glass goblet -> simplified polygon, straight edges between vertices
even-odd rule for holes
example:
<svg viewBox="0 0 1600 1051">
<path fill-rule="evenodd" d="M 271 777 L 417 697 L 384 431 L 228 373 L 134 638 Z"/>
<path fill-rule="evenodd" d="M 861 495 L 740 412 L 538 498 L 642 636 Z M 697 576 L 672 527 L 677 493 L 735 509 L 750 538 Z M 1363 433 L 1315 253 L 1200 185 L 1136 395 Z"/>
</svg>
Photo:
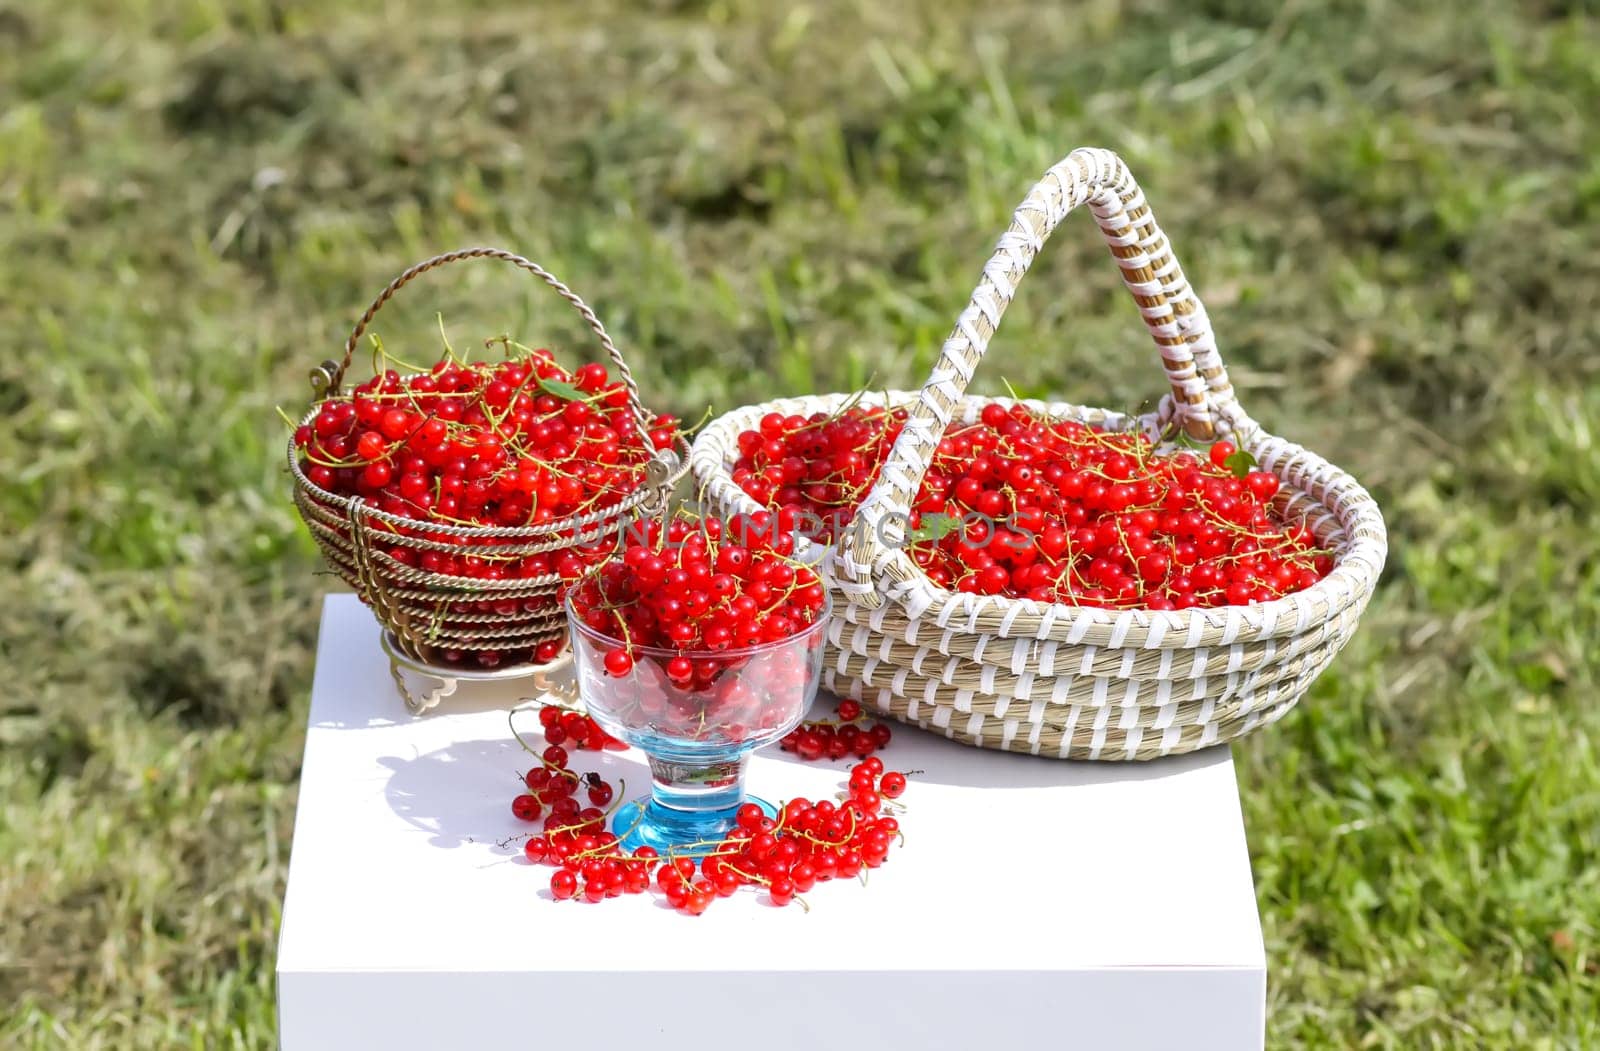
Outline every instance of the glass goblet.
<svg viewBox="0 0 1600 1051">
<path fill-rule="evenodd" d="M 649 800 L 632 800 L 618 807 L 612 828 L 625 851 L 648 845 L 662 853 L 692 854 L 696 845 L 707 848 L 734 828 L 740 806 L 754 801 L 769 817 L 777 814 L 772 804 L 747 795 L 744 782 L 750 753 L 783 737 L 800 722 L 819 686 L 828 609 L 796 635 L 748 647 L 698 651 L 632 646 L 594 631 L 574 610 L 569 597 L 567 606 L 579 693 L 590 715 L 607 733 L 646 753 L 653 780 Z M 607 668 L 606 656 L 621 649 L 631 656 L 631 666 L 620 676 Z"/>
</svg>

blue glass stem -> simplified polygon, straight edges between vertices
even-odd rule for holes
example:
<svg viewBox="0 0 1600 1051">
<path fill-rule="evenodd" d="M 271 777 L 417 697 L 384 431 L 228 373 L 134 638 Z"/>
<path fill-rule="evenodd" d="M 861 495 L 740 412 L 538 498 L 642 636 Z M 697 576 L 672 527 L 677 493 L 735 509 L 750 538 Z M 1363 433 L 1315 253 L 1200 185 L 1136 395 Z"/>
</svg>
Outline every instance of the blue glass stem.
<svg viewBox="0 0 1600 1051">
<path fill-rule="evenodd" d="M 689 817 L 736 808 L 743 802 L 748 753 L 741 753 L 728 759 L 714 760 L 680 761 L 649 755 L 653 803 Z"/>
<path fill-rule="evenodd" d="M 746 802 L 755 802 L 771 817 L 776 810 L 764 801 L 747 798 L 743 784 L 749 753 L 741 753 L 733 758 L 711 761 L 682 762 L 651 755 L 652 795 L 648 801 L 634 800 L 620 806 L 613 820 L 613 829 L 625 851 L 648 845 L 663 854 L 672 851 L 685 854 L 683 848 L 691 844 L 712 843 L 725 837 L 735 827 L 738 810 Z"/>
</svg>

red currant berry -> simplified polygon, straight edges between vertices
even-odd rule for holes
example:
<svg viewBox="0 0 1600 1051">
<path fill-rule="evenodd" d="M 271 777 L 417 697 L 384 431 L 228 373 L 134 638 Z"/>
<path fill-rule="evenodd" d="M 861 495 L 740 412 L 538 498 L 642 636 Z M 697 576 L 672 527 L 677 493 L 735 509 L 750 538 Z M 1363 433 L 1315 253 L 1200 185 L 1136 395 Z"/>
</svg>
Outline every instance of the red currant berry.
<svg viewBox="0 0 1600 1051">
<path fill-rule="evenodd" d="M 553 874 L 550 880 L 550 887 L 552 894 L 556 900 L 566 900 L 575 897 L 578 892 L 577 878 L 571 871 L 561 870 Z"/>
<path fill-rule="evenodd" d="M 629 674 L 632 670 L 634 662 L 632 657 L 626 650 L 616 649 L 608 652 L 604 658 L 604 664 L 607 672 L 616 677 L 623 677 Z"/>
</svg>

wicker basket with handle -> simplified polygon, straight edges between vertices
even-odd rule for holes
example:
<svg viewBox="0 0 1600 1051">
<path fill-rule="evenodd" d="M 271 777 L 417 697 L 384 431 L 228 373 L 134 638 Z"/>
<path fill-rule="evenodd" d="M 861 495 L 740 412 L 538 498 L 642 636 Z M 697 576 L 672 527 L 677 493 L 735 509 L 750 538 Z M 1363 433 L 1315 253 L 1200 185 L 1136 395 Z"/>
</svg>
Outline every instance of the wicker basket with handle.
<svg viewBox="0 0 1600 1051">
<path fill-rule="evenodd" d="M 1283 716 L 1350 637 L 1376 583 L 1387 551 L 1384 525 L 1375 502 L 1349 474 L 1304 449 L 1267 433 L 1237 403 L 1208 320 L 1127 167 L 1108 150 L 1079 149 L 1048 171 L 1017 209 L 921 392 L 908 402 L 909 418 L 853 525 L 828 554 L 836 611 L 825 683 L 888 714 L 974 745 L 1071 758 L 1140 759 L 1179 753 L 1231 739 Z M 1013 404 L 1011 399 L 968 396 L 967 386 L 1022 278 L 1051 233 L 1070 211 L 1087 203 L 1158 348 L 1171 390 L 1154 413 L 1132 420 L 1113 412 L 1060 403 L 1023 402 L 1037 413 L 1118 427 L 1140 424 L 1155 434 L 1179 427 L 1200 441 L 1229 437 L 1281 480 L 1275 506 L 1290 520 L 1304 518 L 1321 545 L 1334 551 L 1334 570 L 1313 587 L 1270 602 L 1185 611 L 1109 610 L 951 592 L 934 585 L 910 557 L 904 542 L 909 507 L 951 421 L 973 422 L 987 403 Z M 718 420 L 697 439 L 691 462 L 708 496 L 726 513 L 757 510 L 728 476 L 728 433 Z"/>
<path fill-rule="evenodd" d="M 562 579 L 555 573 L 495 580 L 428 572 L 393 558 L 387 551 L 396 544 L 418 552 L 470 553 L 508 562 L 534 555 L 557 552 L 613 537 L 632 519 L 660 508 L 684 469 L 679 449 L 659 450 L 637 470 L 637 486 L 608 505 L 559 520 L 528 526 L 462 526 L 395 516 L 354 497 L 332 494 L 313 483 L 301 468 L 293 440 L 287 455 L 294 481 L 294 503 L 330 566 L 363 596 L 404 654 L 425 664 L 440 665 L 451 650 L 468 657 L 491 650 L 519 652 L 565 636 L 565 619 L 559 600 Z M 345 342 L 342 360 L 325 362 L 310 375 L 317 397 L 301 423 L 313 420 L 325 398 L 338 395 L 360 338 L 379 311 L 399 289 L 423 274 L 450 263 L 479 258 L 504 261 L 536 277 L 575 309 L 603 347 L 628 395 L 628 409 L 642 436 L 652 425 L 626 361 L 591 308 L 559 280 L 530 260 L 500 248 L 474 247 L 441 254 L 410 267 L 394 279 L 369 305 Z"/>
</svg>

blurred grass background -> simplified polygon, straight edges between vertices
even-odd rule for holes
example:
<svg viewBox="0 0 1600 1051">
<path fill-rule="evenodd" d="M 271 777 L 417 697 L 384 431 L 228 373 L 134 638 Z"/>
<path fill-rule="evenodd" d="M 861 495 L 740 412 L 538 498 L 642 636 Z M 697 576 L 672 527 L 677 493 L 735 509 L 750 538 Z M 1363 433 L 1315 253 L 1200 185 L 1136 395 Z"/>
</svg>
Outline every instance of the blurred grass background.
<svg viewBox="0 0 1600 1051">
<path fill-rule="evenodd" d="M 0 575 L 0 656 L 10 684 L 0 710 L 0 1041 L 20 1048 L 274 1047 L 273 957 L 320 591 L 329 586 L 290 507 L 275 405 L 302 406 L 307 369 L 334 352 L 359 308 L 406 263 L 463 243 L 502 243 L 544 262 L 598 307 L 657 406 L 690 416 L 784 393 L 919 382 L 1011 209 L 1042 170 L 1080 143 L 1115 147 L 1140 177 L 1211 311 L 1242 396 L 1259 420 L 1347 466 L 1374 490 L 1390 517 L 1392 562 L 1358 639 L 1283 724 L 1236 746 L 1269 960 L 1271 1046 L 1576 1048 L 1600 1045 L 1600 542 L 1600 338 L 1600 21 L 1582 1 L 1086 0 L 1082 3 L 694 0 L 517 3 L 323 0 L 0 0 Z M 1162 393 L 1153 353 L 1087 218 L 1073 217 L 1030 277 L 978 383 L 1131 408 Z M 463 343 L 504 331 L 590 354 L 577 326 L 515 272 L 486 265 L 433 275 L 379 325 L 391 349 L 432 355 L 436 310 Z M 1172 892 L 1205 898 L 1174 871 Z"/>
</svg>

